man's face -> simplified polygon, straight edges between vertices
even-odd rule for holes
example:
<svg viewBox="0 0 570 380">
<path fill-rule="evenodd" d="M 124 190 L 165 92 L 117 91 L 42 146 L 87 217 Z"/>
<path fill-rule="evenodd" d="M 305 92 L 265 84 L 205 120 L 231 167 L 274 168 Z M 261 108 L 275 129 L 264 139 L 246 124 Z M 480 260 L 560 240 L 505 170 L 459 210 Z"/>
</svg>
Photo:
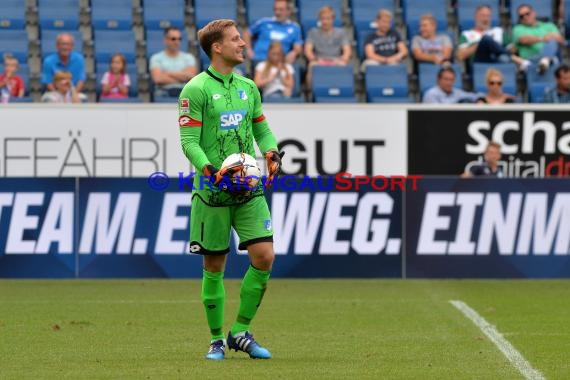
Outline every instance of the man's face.
<svg viewBox="0 0 570 380">
<path fill-rule="evenodd" d="M 451 93 L 452 92 L 455 80 L 455 75 L 450 72 L 446 71 L 441 74 L 440 78 L 438 78 L 438 85 L 443 91 L 447 93 Z"/>
<path fill-rule="evenodd" d="M 378 30 L 382 33 L 387 33 L 390 29 L 391 23 L 391 19 L 388 17 L 384 17 L 386 16 L 378 18 L 377 19 Z"/>
<path fill-rule="evenodd" d="M 486 7 L 481 7 L 475 14 L 475 24 L 476 28 L 482 29 L 486 29 L 490 28 L 491 24 L 491 18 L 492 14 L 490 9 Z"/>
<path fill-rule="evenodd" d="M 217 43 L 221 49 L 221 53 L 222 59 L 231 64 L 235 66 L 240 64 L 244 62 L 244 49 L 246 45 L 235 25 L 225 30 L 223 39 L 221 43 Z"/>
<path fill-rule="evenodd" d="M 334 17 L 332 13 L 328 12 L 323 12 L 323 14 L 321 14 L 319 18 L 321 26 L 322 29 L 327 30 L 328 30 L 332 29 L 334 21 Z"/>
<path fill-rule="evenodd" d="M 276 1 L 274 4 L 274 15 L 277 20 L 278 21 L 283 22 L 287 20 L 290 16 L 290 12 L 286 1 Z"/>
<path fill-rule="evenodd" d="M 501 158 L 501 154 L 500 149 L 494 146 L 488 146 L 484 154 L 484 158 L 487 163 L 494 165 L 498 163 L 498 162 Z"/>
<path fill-rule="evenodd" d="M 556 78 L 558 87 L 567 91 L 570 90 L 570 71 L 561 71 L 559 76 L 557 79 Z"/>
<path fill-rule="evenodd" d="M 174 52 L 178 52 L 180 49 L 182 38 L 181 32 L 178 30 L 171 30 L 165 35 L 164 42 L 167 50 Z"/>
<path fill-rule="evenodd" d="M 67 57 L 70 56 L 74 46 L 73 38 L 71 36 L 67 35 L 61 35 L 57 41 L 56 46 L 59 55 L 63 57 Z"/>
<path fill-rule="evenodd" d="M 426 19 L 424 19 L 420 21 L 420 28 L 419 26 L 420 35 L 425 38 L 429 38 L 435 34 L 435 25 L 432 20 Z"/>
<path fill-rule="evenodd" d="M 534 25 L 536 21 L 536 15 L 535 11 L 527 6 L 524 6 L 519 9 L 518 10 L 518 15 L 520 23 L 526 25 Z"/>
</svg>

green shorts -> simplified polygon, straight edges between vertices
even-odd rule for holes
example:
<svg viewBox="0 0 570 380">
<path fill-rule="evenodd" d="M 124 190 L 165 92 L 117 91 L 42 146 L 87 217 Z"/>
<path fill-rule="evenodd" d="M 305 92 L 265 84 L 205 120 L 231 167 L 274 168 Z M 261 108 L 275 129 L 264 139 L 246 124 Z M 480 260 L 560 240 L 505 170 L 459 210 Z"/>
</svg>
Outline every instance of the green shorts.
<svg viewBox="0 0 570 380">
<path fill-rule="evenodd" d="M 229 249 L 231 226 L 236 232 L 240 241 L 238 249 L 242 250 L 246 249 L 248 245 L 259 242 L 273 242 L 273 233 L 269 209 L 264 196 L 255 197 L 246 203 L 232 206 L 209 206 L 198 196 L 193 196 L 190 220 L 190 252 L 204 255 L 227 254 Z"/>
</svg>

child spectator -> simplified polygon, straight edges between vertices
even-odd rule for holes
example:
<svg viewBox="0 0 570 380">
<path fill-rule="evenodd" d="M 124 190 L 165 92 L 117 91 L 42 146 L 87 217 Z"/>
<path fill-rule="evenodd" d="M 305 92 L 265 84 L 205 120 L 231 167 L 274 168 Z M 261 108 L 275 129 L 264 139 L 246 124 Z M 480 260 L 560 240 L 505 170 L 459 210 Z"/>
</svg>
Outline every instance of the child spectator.
<svg viewBox="0 0 570 380">
<path fill-rule="evenodd" d="M 111 59 L 109 71 L 105 72 L 101 80 L 102 88 L 101 99 L 123 99 L 128 98 L 129 87 L 131 84 L 129 75 L 125 72 L 126 68 L 126 58 L 121 54 L 117 53 L 112 56 Z"/>
<path fill-rule="evenodd" d="M 54 90 L 44 93 L 41 99 L 42 102 L 51 103 L 80 103 L 81 101 L 79 94 L 72 82 L 72 73 L 60 71 L 54 74 L 53 85 Z"/>
<path fill-rule="evenodd" d="M 10 98 L 23 97 L 25 92 L 25 87 L 23 79 L 17 74 L 19 64 L 17 59 L 8 55 L 4 59 L 4 73 L 0 74 L 0 88 L 2 103 L 8 103 Z"/>
<path fill-rule="evenodd" d="M 264 97 L 283 97 L 287 98 L 291 97 L 294 85 L 294 67 L 285 61 L 285 55 L 280 42 L 275 41 L 270 44 L 267 56 L 267 60 L 257 64 L 255 70 L 254 81 L 261 90 Z"/>
</svg>

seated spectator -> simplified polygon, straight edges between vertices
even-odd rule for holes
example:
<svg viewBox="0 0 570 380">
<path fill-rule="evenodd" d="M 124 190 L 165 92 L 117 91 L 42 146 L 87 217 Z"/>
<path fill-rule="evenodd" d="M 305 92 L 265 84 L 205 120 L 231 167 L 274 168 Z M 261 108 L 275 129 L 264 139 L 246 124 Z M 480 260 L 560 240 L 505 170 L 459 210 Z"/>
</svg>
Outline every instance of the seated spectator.
<svg viewBox="0 0 570 380">
<path fill-rule="evenodd" d="M 41 77 L 41 82 L 49 92 L 55 90 L 54 85 L 54 75 L 58 72 L 62 71 L 67 72 L 72 76 L 72 82 L 75 89 L 83 100 L 87 99 L 86 95 L 81 93 L 83 89 L 86 77 L 84 57 L 81 53 L 73 51 L 74 45 L 74 39 L 72 35 L 67 33 L 62 33 L 57 36 L 56 43 L 57 52 L 49 55 L 43 61 Z"/>
<path fill-rule="evenodd" d="M 491 68 L 486 71 L 486 77 L 487 93 L 479 97 L 476 101 L 476 103 L 496 104 L 513 103 L 515 102 L 515 97 L 509 94 L 503 93 L 502 87 L 504 78 L 502 73 L 498 70 Z"/>
<path fill-rule="evenodd" d="M 543 99 L 543 103 L 570 103 L 570 66 L 566 65 L 562 65 L 556 69 L 555 74 L 556 82 L 556 86 L 547 90 Z"/>
<path fill-rule="evenodd" d="M 266 17 L 259 20 L 250 26 L 249 30 L 245 30 L 243 34 L 243 38 L 246 43 L 247 54 L 250 59 L 255 62 L 259 62 L 267 59 L 268 50 L 269 46 L 272 41 L 277 41 L 281 42 L 283 50 L 286 55 L 286 62 L 292 64 L 302 52 L 302 35 L 300 25 L 290 19 L 291 11 L 291 7 L 288 0 L 274 0 L 274 17 Z"/>
<path fill-rule="evenodd" d="M 472 166 L 460 176 L 463 178 L 482 177 L 495 177 L 500 178 L 504 177 L 503 171 L 499 165 L 499 162 L 501 158 L 501 145 L 495 142 L 490 141 L 487 146 L 483 157 L 484 159 L 483 163 L 476 165 Z"/>
<path fill-rule="evenodd" d="M 513 38 L 519 55 L 523 58 L 538 64 L 538 69 L 540 73 L 546 72 L 551 64 L 558 62 L 559 45 L 565 45 L 566 41 L 560 33 L 556 25 L 551 22 L 543 22 L 537 20 L 535 11 L 528 3 L 518 6 L 517 13 L 519 17 L 519 23 L 513 27 Z"/>
<path fill-rule="evenodd" d="M 480 63 L 506 63 L 513 62 L 518 65 L 520 71 L 525 71 L 530 64 L 530 61 L 524 59 L 509 51 L 508 47 L 510 43 L 509 36 L 502 27 L 491 27 L 492 8 L 487 5 L 481 5 L 476 8 L 474 20 L 475 24 L 473 29 L 463 31 L 459 37 L 458 46 L 456 57 L 459 61 L 469 60 L 469 63 L 477 62 Z"/>
<path fill-rule="evenodd" d="M 432 63 L 440 65 L 447 63 L 451 63 L 451 58 L 453 46 L 452 42 L 448 35 L 444 34 L 436 34 L 437 20 L 430 14 L 420 16 L 420 35 L 412 37 L 412 53 L 413 57 L 417 63 Z"/>
<path fill-rule="evenodd" d="M 60 71 L 54 75 L 54 80 L 51 87 L 55 88 L 54 89 L 43 94 L 41 98 L 41 102 L 52 103 L 80 103 L 81 101 L 79 94 L 72 82 L 72 77 L 71 73 Z"/>
<path fill-rule="evenodd" d="M 101 80 L 102 88 L 101 99 L 124 99 L 128 97 L 129 88 L 131 84 L 129 75 L 126 72 L 126 59 L 124 55 L 118 53 L 113 55 L 111 59 L 109 71 L 105 72 Z"/>
<path fill-rule="evenodd" d="M 454 88 L 455 78 L 455 72 L 453 68 L 448 66 L 449 67 L 442 67 L 437 74 L 437 85 L 427 90 L 424 95 L 423 99 L 423 103 L 443 104 L 466 103 L 464 102 L 472 103 L 478 98 L 478 94 L 467 92 L 458 88 Z"/>
<path fill-rule="evenodd" d="M 382 8 L 378 13 L 376 18 L 378 30 L 370 34 L 366 39 L 364 43 L 365 59 L 362 65 L 362 71 L 364 72 L 367 65 L 392 64 L 399 64 L 407 56 L 408 52 L 406 45 L 402 40 L 398 32 L 391 28 L 392 18 L 392 13 Z"/>
<path fill-rule="evenodd" d="M 2 102 L 5 103 L 9 102 L 10 98 L 20 98 L 24 96 L 25 92 L 25 85 L 22 77 L 17 74 L 19 64 L 17 59 L 7 55 L 4 59 L 4 73 L 0 74 L 0 90 L 2 98 Z"/>
<path fill-rule="evenodd" d="M 191 54 L 184 52 L 180 49 L 182 38 L 181 31 L 175 27 L 169 27 L 164 30 L 164 41 L 165 49 L 151 56 L 149 65 L 151 78 L 155 86 L 154 93 L 154 97 L 177 97 L 186 83 L 196 75 L 197 71 L 197 67 L 196 58 Z"/>
<path fill-rule="evenodd" d="M 334 27 L 335 12 L 333 8 L 329 6 L 325 6 L 319 9 L 319 17 L 320 27 L 316 27 L 311 29 L 305 43 L 304 52 L 308 62 L 307 74 L 305 79 L 307 86 L 311 86 L 312 68 L 315 65 L 345 65 L 349 62 L 352 52 L 351 44 L 348 36 L 343 28 Z"/>
<path fill-rule="evenodd" d="M 275 41 L 270 44 L 268 54 L 268 59 L 257 64 L 255 70 L 254 81 L 261 90 L 264 98 L 270 97 L 281 98 L 287 98 L 291 97 L 294 85 L 294 77 L 295 73 L 292 65 L 286 62 L 284 53 L 280 42 Z"/>
</svg>

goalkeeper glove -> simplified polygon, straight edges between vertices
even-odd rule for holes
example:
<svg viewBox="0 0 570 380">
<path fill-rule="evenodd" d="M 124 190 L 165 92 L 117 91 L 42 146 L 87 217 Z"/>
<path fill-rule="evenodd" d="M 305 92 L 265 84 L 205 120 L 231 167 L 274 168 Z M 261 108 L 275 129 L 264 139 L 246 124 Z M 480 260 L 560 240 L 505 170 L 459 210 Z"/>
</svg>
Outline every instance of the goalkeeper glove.
<svg viewBox="0 0 570 380">
<path fill-rule="evenodd" d="M 203 172 L 206 176 L 209 176 L 211 181 L 213 185 L 223 190 L 227 190 L 227 183 L 229 182 L 236 186 L 236 179 L 232 177 L 235 173 L 237 173 L 244 169 L 243 162 L 239 162 L 239 161 L 224 167 L 219 170 L 212 165 L 208 164 L 204 167 Z M 240 182 L 244 180 L 240 178 Z"/>
<path fill-rule="evenodd" d="M 265 153 L 265 157 L 267 164 L 268 174 L 266 182 L 266 187 L 272 186 L 271 185 L 275 175 L 279 174 L 281 172 L 282 160 L 281 160 L 285 153 L 286 152 L 279 152 L 275 150 L 272 150 Z"/>
</svg>

